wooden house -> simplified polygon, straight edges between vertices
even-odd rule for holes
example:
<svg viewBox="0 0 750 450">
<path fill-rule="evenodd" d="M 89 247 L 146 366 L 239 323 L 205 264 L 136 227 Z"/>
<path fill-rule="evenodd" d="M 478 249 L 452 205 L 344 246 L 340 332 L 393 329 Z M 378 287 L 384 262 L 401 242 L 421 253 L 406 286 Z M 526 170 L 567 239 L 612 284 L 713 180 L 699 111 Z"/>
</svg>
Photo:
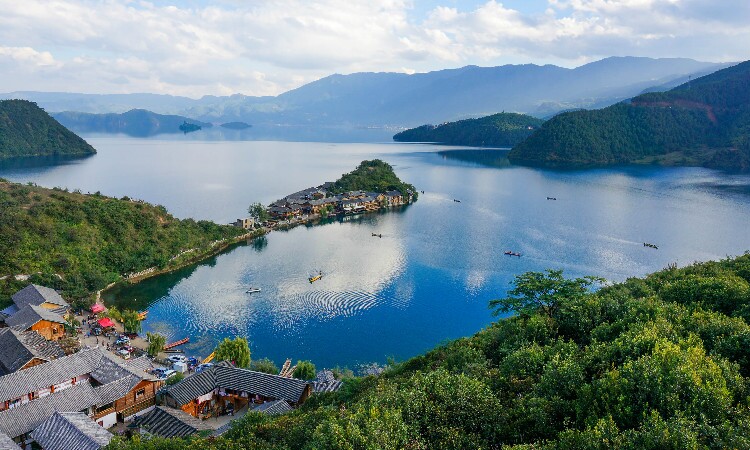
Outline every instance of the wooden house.
<svg viewBox="0 0 750 450">
<path fill-rule="evenodd" d="M 65 335 L 65 326 L 66 322 L 64 318 L 52 310 L 32 304 L 28 304 L 5 320 L 6 325 L 18 331 L 24 332 L 29 331 L 34 331 L 43 337 L 48 340 L 57 340 L 62 339 Z"/>
<path fill-rule="evenodd" d="M 109 444 L 114 436 L 110 432 L 93 422 L 87 415 L 80 412 L 56 412 L 32 432 L 32 439 L 44 450 L 97 450 Z"/>
<path fill-rule="evenodd" d="M 48 341 L 38 333 L 34 331 L 28 332 L 20 332 L 11 328 L 2 328 L 0 331 L 0 375 L 4 375 L 45 363 L 57 358 L 65 356 L 64 352 L 56 342 L 52 341 Z"/>
</svg>

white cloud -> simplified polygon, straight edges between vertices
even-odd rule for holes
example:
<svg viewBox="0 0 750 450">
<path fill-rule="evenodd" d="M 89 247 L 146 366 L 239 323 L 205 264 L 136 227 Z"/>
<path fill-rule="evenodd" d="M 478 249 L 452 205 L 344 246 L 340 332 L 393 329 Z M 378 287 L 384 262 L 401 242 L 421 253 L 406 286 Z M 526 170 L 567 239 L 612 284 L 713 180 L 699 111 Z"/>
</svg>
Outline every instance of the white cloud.
<svg viewBox="0 0 750 450">
<path fill-rule="evenodd" d="M 273 95 L 329 74 L 372 71 L 425 71 L 468 64 L 491 65 L 522 62 L 574 64 L 611 55 L 678 56 L 709 60 L 740 60 L 750 58 L 750 2 L 745 0 L 643 0 L 548 0 L 548 7 L 535 13 L 517 11 L 493 0 L 473 8 L 451 0 L 419 17 L 409 0 L 377 0 L 356 3 L 349 0 L 284 0 L 247 2 L 223 0 L 204 6 L 202 2 L 178 3 L 174 6 L 125 0 L 24 0 L 0 0 L 0 66 L 4 75 L 4 90 L 56 90 L 98 92 L 160 92 L 195 96 L 239 92 L 249 95 Z"/>
</svg>

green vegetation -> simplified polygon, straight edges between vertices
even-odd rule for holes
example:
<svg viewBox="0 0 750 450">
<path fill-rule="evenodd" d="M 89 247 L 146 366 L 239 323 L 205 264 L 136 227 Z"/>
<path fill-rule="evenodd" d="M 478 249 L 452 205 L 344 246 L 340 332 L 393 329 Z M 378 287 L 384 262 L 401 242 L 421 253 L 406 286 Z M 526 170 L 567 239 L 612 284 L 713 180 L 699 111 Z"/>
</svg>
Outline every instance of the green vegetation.
<svg viewBox="0 0 750 450">
<path fill-rule="evenodd" d="M 121 315 L 123 325 L 125 332 L 136 333 L 141 333 L 142 327 L 141 320 L 137 311 L 129 310 L 124 310 Z"/>
<path fill-rule="evenodd" d="M 491 147 L 511 147 L 521 142 L 542 125 L 544 121 L 524 114 L 508 113 L 504 112 L 484 117 L 450 122 L 439 125 L 425 125 L 415 128 L 405 130 L 393 136 L 394 141 L 405 142 L 433 142 L 451 145 L 480 146 Z"/>
<path fill-rule="evenodd" d="M 298 361 L 295 368 L 293 373 L 293 377 L 304 380 L 313 380 L 316 376 L 316 369 L 314 364 L 310 361 Z"/>
<path fill-rule="evenodd" d="M 682 85 L 667 92 L 647 93 L 634 98 L 629 103 L 621 103 L 599 110 L 570 112 L 558 115 L 548 121 L 534 134 L 513 148 L 509 155 L 511 162 L 554 166 L 641 163 L 680 165 L 698 165 L 715 168 L 745 171 L 750 170 L 750 60 Z"/>
<path fill-rule="evenodd" d="M 0 105 L 0 159 L 16 157 L 43 156 L 82 156 L 94 154 L 96 150 L 85 141 L 64 127 L 40 108 L 35 103 L 23 100 L 1 100 Z"/>
<path fill-rule="evenodd" d="M 233 340 L 226 338 L 218 344 L 215 350 L 215 360 L 220 361 L 230 361 L 237 367 L 244 368 L 248 368 L 251 360 L 251 353 L 247 339 L 242 337 L 237 337 Z"/>
<path fill-rule="evenodd" d="M 194 130 L 212 127 L 210 123 L 201 122 L 178 115 L 164 115 L 141 109 L 133 109 L 124 113 L 114 113 L 98 114 L 66 111 L 54 114 L 54 118 L 70 129 L 77 132 L 118 133 L 123 133 L 131 136 L 144 137 L 165 133 L 174 133 L 185 132 L 182 127 L 184 125 L 191 128 L 187 131 L 194 131 L 191 127 L 198 127 Z"/>
<path fill-rule="evenodd" d="M 147 350 L 148 355 L 153 357 L 159 354 L 163 350 L 166 343 L 166 337 L 159 333 L 155 333 L 147 332 L 146 334 L 147 340 L 149 343 Z"/>
<path fill-rule="evenodd" d="M 750 253 L 737 258 L 679 268 L 671 267 L 641 279 L 631 279 L 589 293 L 590 278 L 567 280 L 557 271 L 520 275 L 504 304 L 520 314 L 502 319 L 471 337 L 450 342 L 423 355 L 393 366 L 379 377 L 348 378 L 339 392 L 314 396 L 298 410 L 276 418 L 247 413 L 225 436 L 212 440 L 113 441 L 109 449 L 422 449 L 505 448 L 513 450 L 550 449 L 703 449 L 750 448 L 750 352 Z"/>
<path fill-rule="evenodd" d="M 175 384 L 181 381 L 185 378 L 184 374 L 180 372 L 178 372 L 166 379 L 165 383 L 168 387 Z"/>
<path fill-rule="evenodd" d="M 258 360 L 253 360 L 250 362 L 249 369 L 254 371 L 277 375 L 280 373 L 278 366 L 271 360 L 267 358 L 263 358 Z"/>
<path fill-rule="evenodd" d="M 90 305 L 92 293 L 122 279 L 123 275 L 154 267 L 161 269 L 178 265 L 182 260 L 171 260 L 174 256 L 187 249 L 199 249 L 186 256 L 197 257 L 215 251 L 214 241 L 236 237 L 247 231 L 235 227 L 219 225 L 209 221 L 179 220 L 169 215 L 164 207 L 140 202 L 110 198 L 98 194 L 88 195 L 68 192 L 59 188 L 49 189 L 0 181 L 0 277 L 9 276 L 0 282 L 0 307 L 10 303 L 10 295 L 31 282 L 61 290 L 64 297 L 83 306 Z M 13 275 L 31 274 L 29 281 L 16 281 Z"/>
<path fill-rule="evenodd" d="M 397 190 L 404 194 L 408 191 L 411 191 L 416 199 L 417 193 L 415 187 L 410 184 L 402 182 L 396 175 L 391 165 L 379 159 L 362 161 L 354 171 L 343 175 L 340 179 L 335 182 L 332 191 L 335 193 L 339 193 L 358 190 L 376 192 L 384 192 L 390 190 Z"/>
<path fill-rule="evenodd" d="M 267 209 L 260 203 L 256 202 L 251 204 L 248 208 L 248 213 L 250 217 L 254 219 L 256 223 L 264 223 L 270 220 L 270 215 Z"/>
<path fill-rule="evenodd" d="M 183 131 L 185 134 L 196 131 L 200 130 L 203 128 L 201 126 L 193 123 L 190 123 L 186 121 L 185 121 L 179 126 L 179 130 Z"/>
</svg>

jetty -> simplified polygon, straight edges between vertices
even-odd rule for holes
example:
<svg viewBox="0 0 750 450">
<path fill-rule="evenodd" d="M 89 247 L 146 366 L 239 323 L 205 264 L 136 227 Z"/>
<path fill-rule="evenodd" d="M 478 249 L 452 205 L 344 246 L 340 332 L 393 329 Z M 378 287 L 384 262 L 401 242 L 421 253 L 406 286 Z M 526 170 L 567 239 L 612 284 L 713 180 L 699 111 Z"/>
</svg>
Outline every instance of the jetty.
<svg viewBox="0 0 750 450">
<path fill-rule="evenodd" d="M 187 337 L 169 344 L 164 345 L 164 350 L 168 350 L 180 345 L 182 345 L 188 342 L 189 342 L 189 337 Z"/>
</svg>

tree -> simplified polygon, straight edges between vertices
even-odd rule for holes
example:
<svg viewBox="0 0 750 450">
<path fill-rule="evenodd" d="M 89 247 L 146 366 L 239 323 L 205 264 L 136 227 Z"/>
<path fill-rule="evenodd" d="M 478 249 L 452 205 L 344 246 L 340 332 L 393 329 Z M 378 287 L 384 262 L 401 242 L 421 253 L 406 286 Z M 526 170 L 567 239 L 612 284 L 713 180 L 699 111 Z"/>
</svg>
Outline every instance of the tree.
<svg viewBox="0 0 750 450">
<path fill-rule="evenodd" d="M 255 202 L 250 205 L 248 209 L 248 213 L 255 221 L 259 223 L 263 223 L 269 220 L 270 216 L 267 209 L 259 202 Z"/>
<path fill-rule="evenodd" d="M 141 319 L 137 311 L 130 310 L 126 310 L 121 313 L 122 321 L 123 325 L 126 332 L 138 333 L 142 330 Z"/>
<path fill-rule="evenodd" d="M 65 328 L 68 333 L 72 336 L 77 336 L 77 327 L 81 325 L 80 321 L 76 319 L 75 315 L 71 314 L 67 314 L 65 318 Z"/>
<path fill-rule="evenodd" d="M 107 309 L 107 313 L 110 318 L 117 321 L 122 322 L 123 320 L 122 314 L 117 307 L 113 305 Z"/>
<path fill-rule="evenodd" d="M 223 360 L 232 362 L 236 367 L 245 368 L 249 367 L 251 353 L 248 342 L 245 338 L 240 337 L 236 337 L 233 341 L 228 338 L 224 338 L 215 349 L 215 358 L 218 362 Z"/>
<path fill-rule="evenodd" d="M 180 372 L 177 372 L 172 376 L 168 378 L 165 382 L 166 385 L 169 386 L 173 385 L 181 381 L 185 378 L 184 374 Z"/>
<path fill-rule="evenodd" d="M 312 379 L 316 377 L 316 369 L 313 363 L 309 361 L 298 361 L 294 370 L 293 375 L 296 378 L 304 380 L 308 380 Z"/>
<path fill-rule="evenodd" d="M 146 335 L 149 343 L 148 347 L 147 352 L 150 356 L 155 356 L 163 350 L 166 343 L 166 337 L 159 333 L 155 333 L 147 332 Z"/>
<path fill-rule="evenodd" d="M 494 309 L 493 315 L 510 312 L 516 312 L 523 315 L 530 315 L 535 312 L 541 311 L 552 319 L 563 304 L 586 294 L 592 284 L 605 282 L 602 278 L 588 276 L 574 279 L 564 279 L 562 270 L 555 270 L 547 269 L 546 273 L 538 272 L 527 272 L 517 276 L 513 282 L 515 288 L 508 292 L 509 296 L 502 299 L 494 299 L 489 302 L 489 307 Z"/>
<path fill-rule="evenodd" d="M 267 358 L 256 360 L 251 361 L 249 368 L 254 371 L 260 372 L 277 375 L 280 372 L 279 369 L 273 361 Z"/>
</svg>

